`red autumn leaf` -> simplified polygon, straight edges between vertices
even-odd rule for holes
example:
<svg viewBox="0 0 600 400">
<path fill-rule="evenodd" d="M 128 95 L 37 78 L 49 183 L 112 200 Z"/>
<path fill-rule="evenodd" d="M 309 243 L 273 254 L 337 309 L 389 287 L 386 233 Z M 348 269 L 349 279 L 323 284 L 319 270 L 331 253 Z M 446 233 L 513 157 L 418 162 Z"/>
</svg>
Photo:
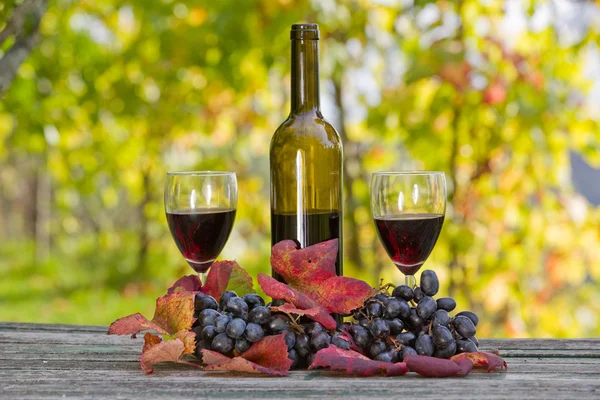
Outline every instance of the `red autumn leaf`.
<svg viewBox="0 0 600 400">
<path fill-rule="evenodd" d="M 310 297 L 294 289 L 289 286 L 278 281 L 271 277 L 264 274 L 259 274 L 257 278 L 258 281 L 265 294 L 276 299 L 282 299 L 294 305 L 296 308 L 304 310 L 312 310 L 316 309 L 320 311 L 315 315 L 306 315 L 310 318 L 320 323 L 328 329 L 332 330 L 336 328 L 336 322 L 326 309 Z"/>
<path fill-rule="evenodd" d="M 189 275 L 181 278 L 176 281 L 168 290 L 167 294 L 170 294 L 181 291 L 187 291 L 196 292 L 201 290 L 202 283 L 197 275 Z"/>
<path fill-rule="evenodd" d="M 283 277 L 289 286 L 306 295 L 331 312 L 335 313 L 346 314 L 361 306 L 365 300 L 376 292 L 366 282 L 351 278 L 335 276 L 335 263 L 338 251 L 338 239 L 333 239 L 298 250 L 294 241 L 288 240 L 282 241 L 273 246 L 271 258 L 271 263 L 274 270 Z"/>
<path fill-rule="evenodd" d="M 463 361 L 459 363 L 446 359 L 417 355 L 411 355 L 405 358 L 406 365 L 410 371 L 415 372 L 422 376 L 429 377 L 435 377 L 439 378 L 446 377 L 451 377 L 466 376 L 470 371 L 473 364 L 469 365 Z"/>
<path fill-rule="evenodd" d="M 209 271 L 204 285 L 201 290 L 205 293 L 217 299 L 227 290 L 234 290 L 240 296 L 249 293 L 254 293 L 252 279 L 244 269 L 239 266 L 237 262 L 233 261 L 216 261 L 211 267 Z"/>
<path fill-rule="evenodd" d="M 261 373 L 282 376 L 287 375 L 292 363 L 292 362 L 287 356 L 287 345 L 285 342 L 285 335 L 268 336 L 251 346 L 249 350 L 240 356 L 236 357 L 230 359 L 213 351 L 202 349 L 202 360 L 204 364 L 208 364 L 204 370 L 228 371 L 234 372 Z"/>
<path fill-rule="evenodd" d="M 328 367 L 333 370 L 340 370 L 353 375 L 357 375 L 365 377 L 383 374 L 387 376 L 400 376 L 405 374 L 409 371 L 404 363 L 391 363 L 372 360 L 355 351 L 340 349 L 333 345 L 317 352 L 314 360 L 308 369 L 313 369 L 319 367 Z"/>
<path fill-rule="evenodd" d="M 153 371 L 153 366 L 158 363 L 163 362 L 181 362 L 180 359 L 185 350 L 185 345 L 181 340 L 177 339 L 165 341 L 162 341 L 160 337 L 149 333 L 146 333 L 144 337 L 145 341 L 142 353 L 140 357 L 140 366 L 147 374 L 151 374 Z"/>
<path fill-rule="evenodd" d="M 194 296 L 193 292 L 181 291 L 158 298 L 156 304 L 155 314 L 152 321 L 147 320 L 144 316 L 138 313 L 125 317 L 119 319 L 112 323 L 108 330 L 107 334 L 112 334 L 123 335 L 127 334 L 134 335 L 142 331 L 149 330 L 153 330 L 159 333 L 169 335 L 173 335 L 182 330 L 190 330 L 194 319 L 193 315 L 194 309 Z"/>
<path fill-rule="evenodd" d="M 152 347 L 162 342 L 162 338 L 154 334 L 147 332 L 149 333 L 145 333 L 144 338 L 144 343 L 142 351 L 142 354 L 148 350 Z"/>
<path fill-rule="evenodd" d="M 304 316 L 311 318 L 317 317 L 322 310 L 323 309 L 318 307 L 307 309 L 301 309 L 296 307 L 290 303 L 286 303 L 281 306 L 276 306 L 270 307 L 271 311 L 287 313 L 288 314 L 294 314 Z"/>
<path fill-rule="evenodd" d="M 451 358 L 452 361 L 457 362 L 466 359 L 472 362 L 473 367 L 487 367 L 487 371 L 490 372 L 497 368 L 503 370 L 507 370 L 507 364 L 502 358 L 495 354 L 487 352 L 472 352 L 470 353 L 461 353 L 456 355 Z"/>
</svg>

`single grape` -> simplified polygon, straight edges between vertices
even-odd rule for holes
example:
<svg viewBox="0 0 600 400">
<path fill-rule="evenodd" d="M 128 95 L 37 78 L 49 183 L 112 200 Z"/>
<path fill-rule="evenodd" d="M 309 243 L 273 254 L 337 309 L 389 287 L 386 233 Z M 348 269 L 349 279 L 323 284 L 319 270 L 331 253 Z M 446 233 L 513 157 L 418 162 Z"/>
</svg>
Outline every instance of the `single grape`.
<svg viewBox="0 0 600 400">
<path fill-rule="evenodd" d="M 418 337 L 415 343 L 415 348 L 416 352 L 420 355 L 431 356 L 434 351 L 434 344 L 432 339 L 430 335 L 425 334 Z"/>
<path fill-rule="evenodd" d="M 416 308 L 416 312 L 419 317 L 423 320 L 427 320 L 437 311 L 437 306 L 436 302 L 432 297 L 428 296 L 424 296 L 418 304 Z"/>
<path fill-rule="evenodd" d="M 213 340 L 211 344 L 211 349 L 218 352 L 222 354 L 226 354 L 232 351 L 234 347 L 234 341 L 228 336 L 224 333 L 219 333 Z"/>
<path fill-rule="evenodd" d="M 404 324 L 402 320 L 398 318 L 396 318 L 389 320 L 385 320 L 388 325 L 390 329 L 390 334 L 394 336 L 401 333 L 404 328 Z"/>
<path fill-rule="evenodd" d="M 416 337 L 415 333 L 409 332 L 405 332 L 396 336 L 396 340 L 401 344 L 405 346 L 411 346 L 415 343 Z"/>
<path fill-rule="evenodd" d="M 202 331 L 204 327 L 200 325 L 199 325 L 192 327 L 192 331 L 197 335 L 195 336 L 199 337 L 201 338 L 197 340 L 201 340 L 202 332 Z"/>
<path fill-rule="evenodd" d="M 257 306 L 251 310 L 248 315 L 248 321 L 256 323 L 262 325 L 268 323 L 270 320 L 272 315 L 270 309 L 265 306 Z"/>
<path fill-rule="evenodd" d="M 396 363 L 400 361 L 400 356 L 401 356 L 399 351 L 392 347 L 393 348 L 388 348 L 388 352 L 390 352 L 392 356 L 392 363 Z"/>
<path fill-rule="evenodd" d="M 239 318 L 234 318 L 228 323 L 226 330 L 226 334 L 233 339 L 237 339 L 244 335 L 247 325 L 243 319 Z"/>
<path fill-rule="evenodd" d="M 418 315 L 415 308 L 411 308 L 410 311 L 410 315 L 405 320 L 408 329 L 413 332 L 418 333 L 423 328 L 424 324 L 424 322 Z"/>
<path fill-rule="evenodd" d="M 375 317 L 382 317 L 383 315 L 383 307 L 381 303 L 377 301 L 371 300 L 367 302 L 366 307 L 366 312 L 368 316 Z"/>
<path fill-rule="evenodd" d="M 463 311 L 456 314 L 456 317 L 463 316 L 467 317 L 468 318 L 473 322 L 474 326 L 477 326 L 479 321 L 478 316 L 474 313 L 470 311 Z"/>
<path fill-rule="evenodd" d="M 235 340 L 235 344 L 234 347 L 237 352 L 237 353 L 242 354 L 249 350 L 251 346 L 251 342 L 242 337 Z"/>
<path fill-rule="evenodd" d="M 368 349 L 369 354 L 371 358 L 374 358 L 379 354 L 385 351 L 386 351 L 387 347 L 386 343 L 382 340 L 378 339 L 375 339 L 370 345 Z"/>
<path fill-rule="evenodd" d="M 376 299 L 384 303 L 388 300 L 389 297 L 383 293 L 377 293 L 379 294 L 375 295 L 375 299 Z"/>
<path fill-rule="evenodd" d="M 288 347 L 288 351 L 292 349 L 294 346 L 296 342 L 296 337 L 295 333 L 291 331 L 286 331 L 288 332 L 284 332 L 285 334 L 284 340 Z"/>
<path fill-rule="evenodd" d="M 374 357 L 375 360 L 385 362 L 393 362 L 393 359 L 394 357 L 392 353 L 393 352 L 385 351 Z"/>
<path fill-rule="evenodd" d="M 222 333 L 226 331 L 227 326 L 231 320 L 232 318 L 228 315 L 220 315 L 220 316 L 216 318 L 214 324 L 216 333 Z"/>
<path fill-rule="evenodd" d="M 401 353 L 400 355 L 402 360 L 405 361 L 406 357 L 410 355 L 416 355 L 418 354 L 415 349 L 409 346 L 404 346 L 401 351 Z"/>
<path fill-rule="evenodd" d="M 304 332 L 310 336 L 312 336 L 325 330 L 322 325 L 318 322 L 312 322 L 307 325 Z"/>
<path fill-rule="evenodd" d="M 449 329 L 444 326 L 440 325 L 433 327 L 431 336 L 436 347 L 440 348 L 444 348 L 449 347 L 450 343 L 454 343 L 455 341 Z"/>
<path fill-rule="evenodd" d="M 196 312 L 200 312 L 206 309 L 213 309 L 217 311 L 218 305 L 215 299 L 211 296 L 207 295 L 203 293 L 197 293 L 194 298 L 194 308 Z"/>
<path fill-rule="evenodd" d="M 413 289 L 413 300 L 417 303 L 422 299 L 425 294 L 424 293 L 420 287 L 415 287 L 417 288 Z"/>
<path fill-rule="evenodd" d="M 409 304 L 405 301 L 400 299 L 396 299 L 400 302 L 400 305 L 398 317 L 402 319 L 405 319 L 409 317 L 411 308 Z"/>
<path fill-rule="evenodd" d="M 447 311 L 443 309 L 439 309 L 434 313 L 432 318 L 431 321 L 431 325 L 434 327 L 438 325 L 449 327 L 450 321 L 450 317 Z"/>
<path fill-rule="evenodd" d="M 356 324 L 352 326 L 353 330 L 350 332 L 357 346 L 364 348 L 369 345 L 372 339 L 370 332 L 364 326 Z"/>
<path fill-rule="evenodd" d="M 468 338 L 474 336 L 476 332 L 476 328 L 472 320 L 465 316 L 458 316 L 454 318 L 453 323 L 454 328 L 458 334 L 459 334 L 464 338 Z"/>
<path fill-rule="evenodd" d="M 360 325 L 366 328 L 369 326 L 370 322 L 368 318 L 362 317 L 361 319 L 360 317 L 359 321 L 358 321 Z"/>
<path fill-rule="evenodd" d="M 201 333 L 202 339 L 203 340 L 208 343 L 211 343 L 214 338 L 218 333 L 213 325 L 209 325 L 205 327 L 204 327 Z"/>
<path fill-rule="evenodd" d="M 215 322 L 216 318 L 220 316 L 221 315 L 218 311 L 211 309 L 206 309 L 202 311 L 201 311 L 198 317 L 199 326 L 206 327 L 204 326 L 213 325 Z"/>
<path fill-rule="evenodd" d="M 476 337 L 474 336 L 471 337 L 467 339 L 471 341 L 477 346 L 478 347 L 479 347 L 479 343 Z"/>
<path fill-rule="evenodd" d="M 289 349 L 288 354 L 288 358 L 293 361 L 292 362 L 290 369 L 293 369 L 297 367 L 299 360 L 300 357 L 299 356 L 295 349 Z"/>
<path fill-rule="evenodd" d="M 406 304 L 405 302 L 399 299 L 395 298 L 390 298 L 387 302 L 385 306 L 385 312 L 384 314 L 386 318 L 395 318 L 399 316 L 401 311 L 401 308 L 403 308 L 403 303 Z"/>
<path fill-rule="evenodd" d="M 316 352 L 320 350 L 329 346 L 331 339 L 331 337 L 325 332 L 319 332 L 312 336 L 310 340 L 311 348 L 312 348 L 314 352 Z"/>
<path fill-rule="evenodd" d="M 470 340 L 466 339 L 461 339 L 456 341 L 457 347 L 456 352 L 458 353 L 473 352 L 477 352 L 478 350 L 477 345 L 476 347 L 475 343 Z"/>
<path fill-rule="evenodd" d="M 228 301 L 227 306 L 228 311 L 230 311 L 233 316 L 240 317 L 247 316 L 249 308 L 247 303 L 241 298 L 237 297 L 233 297 Z"/>
<path fill-rule="evenodd" d="M 439 282 L 438 278 L 436 274 L 433 270 L 424 270 L 421 275 L 420 280 L 420 287 L 424 294 L 430 296 L 434 296 L 439 290 Z"/>
<path fill-rule="evenodd" d="M 289 318 L 285 315 L 278 314 L 273 316 L 272 316 L 268 324 L 269 331 L 273 334 L 278 334 L 288 330 L 290 326 L 291 322 Z"/>
<path fill-rule="evenodd" d="M 341 333 L 338 332 L 333 335 L 332 340 L 332 344 L 339 348 L 346 350 L 350 350 L 350 342 L 346 339 L 343 337 Z"/>
<path fill-rule="evenodd" d="M 449 312 L 453 311 L 456 307 L 456 302 L 453 298 L 449 297 L 443 297 L 445 298 L 441 298 L 437 299 L 437 308 Z"/>
<path fill-rule="evenodd" d="M 304 333 L 300 333 L 296 335 L 296 342 L 294 348 L 297 352 L 298 355 L 302 358 L 306 358 L 310 353 L 310 339 L 308 335 Z"/>
<path fill-rule="evenodd" d="M 452 340 L 447 347 L 437 347 L 436 345 L 436 350 L 434 351 L 433 356 L 439 358 L 449 358 L 455 355 L 457 347 L 456 345 L 456 341 Z"/>
<path fill-rule="evenodd" d="M 242 298 L 247 304 L 250 310 L 257 306 L 262 306 L 266 305 L 264 299 L 257 294 L 253 293 L 245 294 Z"/>
<path fill-rule="evenodd" d="M 225 291 L 221 296 L 219 303 L 221 310 L 226 311 L 227 311 L 227 306 L 228 302 L 231 298 L 238 297 L 236 293 L 233 291 Z"/>
<path fill-rule="evenodd" d="M 409 301 L 413 299 L 413 289 L 406 285 L 400 285 L 395 288 L 392 294 L 393 297 L 399 298 L 404 300 L 408 302 Z"/>
<path fill-rule="evenodd" d="M 253 343 L 258 341 L 262 339 L 265 335 L 264 330 L 259 324 L 250 322 L 251 323 L 247 323 L 245 333 L 244 332 L 245 337 L 249 342 Z"/>
<path fill-rule="evenodd" d="M 369 324 L 369 329 L 372 335 L 377 338 L 384 338 L 388 336 L 390 332 L 390 328 L 388 324 L 382 319 L 378 318 L 376 318 Z"/>
</svg>

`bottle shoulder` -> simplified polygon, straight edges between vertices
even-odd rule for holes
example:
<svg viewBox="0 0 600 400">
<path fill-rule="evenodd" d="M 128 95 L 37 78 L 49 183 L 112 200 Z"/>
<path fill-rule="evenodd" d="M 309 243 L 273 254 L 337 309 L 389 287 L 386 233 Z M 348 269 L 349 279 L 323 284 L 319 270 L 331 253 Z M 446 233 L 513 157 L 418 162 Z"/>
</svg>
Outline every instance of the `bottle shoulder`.
<svg viewBox="0 0 600 400">
<path fill-rule="evenodd" d="M 341 152 L 342 144 L 341 139 L 338 133 L 333 126 L 318 113 L 308 113 L 296 115 L 291 114 L 279 127 L 275 132 L 271 140 L 271 148 L 282 146 L 288 144 L 300 144 L 304 142 L 309 143 L 319 142 L 328 147 L 338 147 Z"/>
</svg>

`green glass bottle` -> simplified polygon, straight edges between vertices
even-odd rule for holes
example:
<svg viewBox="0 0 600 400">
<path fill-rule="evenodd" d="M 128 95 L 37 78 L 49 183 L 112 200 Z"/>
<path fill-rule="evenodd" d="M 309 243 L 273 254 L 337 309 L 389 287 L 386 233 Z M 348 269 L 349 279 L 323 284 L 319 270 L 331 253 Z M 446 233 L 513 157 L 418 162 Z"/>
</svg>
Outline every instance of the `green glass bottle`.
<svg viewBox="0 0 600 400">
<path fill-rule="evenodd" d="M 342 162 L 343 152 L 341 138 L 332 125 L 325 120 L 320 112 L 318 53 L 319 30 L 317 24 L 293 24 L 291 30 L 291 111 L 288 117 L 273 135 L 270 148 L 271 212 L 272 245 L 286 239 L 293 239 L 302 247 L 335 238 L 339 238 L 339 249 L 336 269 L 337 275 L 342 275 L 342 232 Z M 274 272 L 273 277 L 282 280 Z"/>
</svg>

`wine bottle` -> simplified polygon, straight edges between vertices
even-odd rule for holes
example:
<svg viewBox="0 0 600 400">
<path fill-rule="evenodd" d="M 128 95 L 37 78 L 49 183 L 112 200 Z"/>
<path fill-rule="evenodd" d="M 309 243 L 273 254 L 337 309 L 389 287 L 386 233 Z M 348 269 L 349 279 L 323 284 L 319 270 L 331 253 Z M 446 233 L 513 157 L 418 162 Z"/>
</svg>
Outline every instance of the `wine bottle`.
<svg viewBox="0 0 600 400">
<path fill-rule="evenodd" d="M 302 248 L 330 239 L 339 238 L 339 247 L 335 273 L 341 276 L 343 271 L 342 246 L 342 143 L 339 135 L 330 123 L 323 118 L 320 108 L 319 89 L 318 46 L 319 35 L 318 24 L 294 24 L 291 28 L 291 110 L 289 116 L 276 131 L 272 138 L 270 148 L 271 214 L 272 245 L 287 239 L 295 240 Z M 273 270 L 273 277 L 281 279 Z"/>
</svg>

